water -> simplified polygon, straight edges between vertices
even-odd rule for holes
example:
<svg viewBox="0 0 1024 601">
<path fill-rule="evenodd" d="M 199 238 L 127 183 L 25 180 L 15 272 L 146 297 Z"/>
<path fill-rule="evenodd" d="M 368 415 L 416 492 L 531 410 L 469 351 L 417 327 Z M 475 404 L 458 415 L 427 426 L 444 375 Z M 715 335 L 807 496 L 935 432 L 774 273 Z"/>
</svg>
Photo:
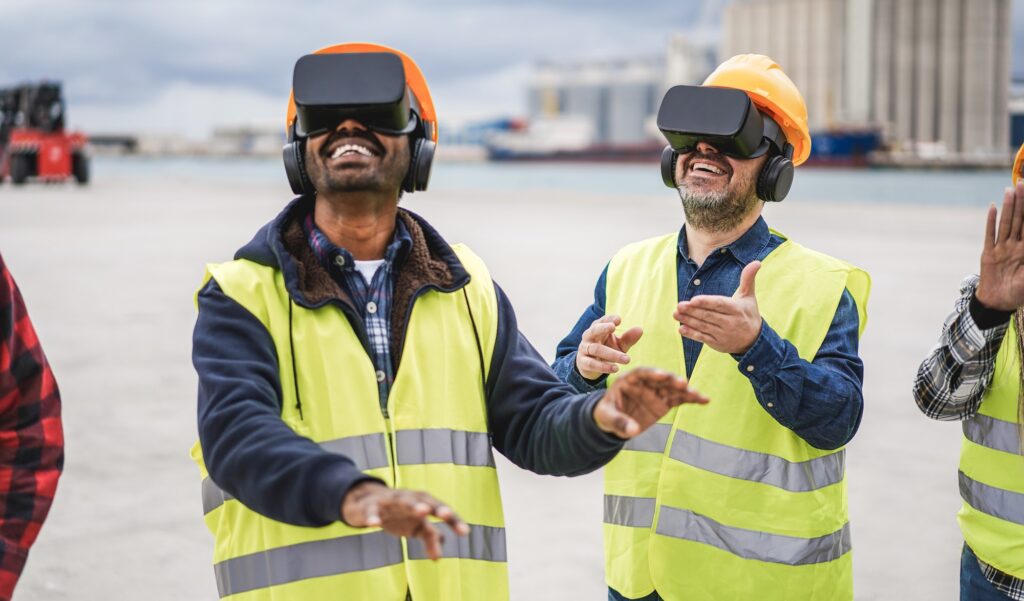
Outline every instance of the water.
<svg viewBox="0 0 1024 601">
<path fill-rule="evenodd" d="M 861 202 L 906 204 L 910 203 L 973 206 L 983 206 L 1000 200 L 1003 188 L 1010 185 L 1009 168 L 1004 171 L 966 171 L 799 168 L 789 198 L 806 201 L 827 202 Z M 431 190 L 562 190 L 603 195 L 656 195 L 668 192 L 661 182 L 657 164 L 608 165 L 604 164 L 478 163 L 438 162 L 432 175 Z M 219 182 L 280 183 L 286 181 L 280 160 L 268 158 L 189 158 L 96 157 L 93 177 L 144 178 L 155 177 L 197 179 Z"/>
</svg>

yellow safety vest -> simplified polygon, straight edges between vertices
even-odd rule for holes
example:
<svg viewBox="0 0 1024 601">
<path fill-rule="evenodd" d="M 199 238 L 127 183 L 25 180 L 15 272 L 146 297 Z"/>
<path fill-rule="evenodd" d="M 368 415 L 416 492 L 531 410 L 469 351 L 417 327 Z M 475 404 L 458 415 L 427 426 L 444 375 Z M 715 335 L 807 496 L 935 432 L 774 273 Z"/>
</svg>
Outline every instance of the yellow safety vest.
<svg viewBox="0 0 1024 601">
<path fill-rule="evenodd" d="M 309 310 L 291 301 L 280 270 L 243 259 L 207 267 L 207 276 L 215 279 L 224 293 L 250 311 L 270 333 L 276 346 L 282 395 L 281 419 L 300 435 L 317 443 L 326 451 L 346 454 L 367 474 L 382 479 L 389 486 L 426 491 L 450 505 L 472 527 L 468 537 L 460 537 L 438 522 L 445 535 L 442 560 L 430 562 L 420 541 L 396 538 L 378 529 L 356 529 L 339 522 L 319 528 L 293 526 L 262 516 L 220 490 L 208 475 L 198 442 L 191 453 L 200 467 L 205 521 L 215 539 L 214 568 L 220 596 L 235 601 L 274 601 L 356 599 L 404 601 L 408 589 L 415 601 L 502 600 L 509 599 L 503 512 L 488 428 L 484 383 L 494 347 L 497 328 L 497 301 L 491 279 L 483 261 L 462 245 L 452 246 L 471 278 L 465 288 L 449 293 L 431 289 L 417 297 L 410 316 L 401 364 L 388 399 L 388 418 L 380 409 L 375 368 L 343 312 L 332 304 Z M 302 417 L 295 407 L 297 386 L 302 404 Z"/>
<path fill-rule="evenodd" d="M 1018 425 L 1018 403 L 1020 367 L 1016 328 L 1011 324 L 998 353 L 992 382 L 985 394 L 978 413 L 963 422 L 963 439 L 959 476 L 960 493 L 964 503 L 957 517 L 966 543 L 983 562 L 1017 578 L 1024 578 L 1024 460 L 1022 456 Z"/>
<path fill-rule="evenodd" d="M 691 384 L 712 400 L 707 406 L 684 406 L 672 411 L 645 433 L 630 442 L 605 469 L 605 540 L 607 584 L 629 598 L 643 597 L 655 590 L 667 600 L 742 599 L 773 600 L 852 599 L 852 571 L 843 450 L 819 451 L 771 417 L 757 401 L 752 387 L 731 356 L 704 346 L 692 372 Z M 845 288 L 856 302 L 863 331 L 870 280 L 865 272 L 787 240 L 765 258 L 757 278 L 757 300 L 766 323 L 798 349 L 801 358 L 812 361 L 828 330 Z M 643 326 L 644 335 L 631 351 L 631 366 L 652 366 L 685 375 L 683 347 L 673 314 L 678 301 L 677 273 L 678 233 L 625 246 L 609 263 L 607 281 L 607 313 L 621 315 L 623 327 Z"/>
</svg>

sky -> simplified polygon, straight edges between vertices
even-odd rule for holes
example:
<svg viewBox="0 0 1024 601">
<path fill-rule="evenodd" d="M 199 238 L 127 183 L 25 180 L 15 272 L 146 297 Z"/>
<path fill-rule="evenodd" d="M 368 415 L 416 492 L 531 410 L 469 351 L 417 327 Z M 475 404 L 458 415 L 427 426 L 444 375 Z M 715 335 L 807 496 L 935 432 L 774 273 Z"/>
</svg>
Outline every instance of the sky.
<svg viewBox="0 0 1024 601">
<path fill-rule="evenodd" d="M 540 60 L 568 61 L 591 58 L 663 55 L 670 35 L 715 36 L 725 0 L 521 0 L 500 2 L 492 0 L 295 0 L 274 2 L 267 0 L 0 0 L 0 86 L 47 78 L 64 81 L 69 125 L 95 133 L 143 132 L 176 133 L 192 138 L 204 138 L 215 125 L 271 125 L 283 121 L 294 60 L 316 48 L 345 41 L 372 41 L 396 47 L 410 54 L 425 72 L 443 125 L 494 116 L 525 113 L 525 86 L 533 65 Z M 1024 79 L 1024 0 L 1013 0 L 1014 73 Z"/>
</svg>

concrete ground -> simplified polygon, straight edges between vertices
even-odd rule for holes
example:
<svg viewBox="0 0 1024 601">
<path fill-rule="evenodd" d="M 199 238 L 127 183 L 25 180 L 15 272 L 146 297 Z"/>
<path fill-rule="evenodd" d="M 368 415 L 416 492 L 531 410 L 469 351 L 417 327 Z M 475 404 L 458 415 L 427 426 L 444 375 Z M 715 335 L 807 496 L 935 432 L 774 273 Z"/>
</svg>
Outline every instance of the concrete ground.
<svg viewBox="0 0 1024 601">
<path fill-rule="evenodd" d="M 198 474 L 187 453 L 195 437 L 195 376 L 190 363 L 190 339 L 194 316 L 192 297 L 206 262 L 227 260 L 288 198 L 286 187 L 191 180 L 168 174 L 156 178 L 98 179 L 91 187 L 32 186 L 22 189 L 0 188 L 0 248 L 21 287 L 63 393 L 68 460 L 54 507 L 33 551 L 18 591 L 20 599 L 211 599 L 217 597 L 210 567 L 212 541 L 202 522 Z M 804 244 L 864 266 L 875 279 L 863 347 L 866 371 L 864 423 L 848 454 L 850 509 L 854 540 L 857 599 L 956 600 L 961 540 L 954 516 L 959 505 L 956 478 L 960 426 L 929 421 L 917 411 L 909 391 L 917 365 L 932 345 L 955 298 L 960 277 L 977 268 L 984 209 L 790 202 L 767 209 L 768 223 Z M 432 221 L 450 240 L 466 242 L 482 256 L 517 308 L 521 328 L 547 358 L 591 298 L 594 282 L 609 256 L 624 243 L 679 228 L 682 213 L 672 195 L 625 197 L 562 192 L 497 192 L 437 191 L 411 196 L 406 204 Z M 513 599 L 603 599 L 600 473 L 570 480 L 534 476 L 504 463 L 500 467 L 508 524 Z"/>
</svg>

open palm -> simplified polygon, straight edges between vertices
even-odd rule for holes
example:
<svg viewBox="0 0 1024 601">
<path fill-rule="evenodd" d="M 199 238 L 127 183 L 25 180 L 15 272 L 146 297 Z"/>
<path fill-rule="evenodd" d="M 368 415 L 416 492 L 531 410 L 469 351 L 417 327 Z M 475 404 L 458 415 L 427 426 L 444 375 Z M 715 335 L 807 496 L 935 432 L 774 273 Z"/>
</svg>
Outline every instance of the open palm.
<svg viewBox="0 0 1024 601">
<path fill-rule="evenodd" d="M 1012 190 L 1005 192 L 1002 210 L 997 224 L 997 212 L 994 204 L 989 210 L 986 228 L 985 243 L 981 257 L 980 281 L 976 293 L 978 301 L 990 308 L 1005 311 L 1013 311 L 1024 304 L 1024 183 L 1020 183 Z"/>
</svg>

